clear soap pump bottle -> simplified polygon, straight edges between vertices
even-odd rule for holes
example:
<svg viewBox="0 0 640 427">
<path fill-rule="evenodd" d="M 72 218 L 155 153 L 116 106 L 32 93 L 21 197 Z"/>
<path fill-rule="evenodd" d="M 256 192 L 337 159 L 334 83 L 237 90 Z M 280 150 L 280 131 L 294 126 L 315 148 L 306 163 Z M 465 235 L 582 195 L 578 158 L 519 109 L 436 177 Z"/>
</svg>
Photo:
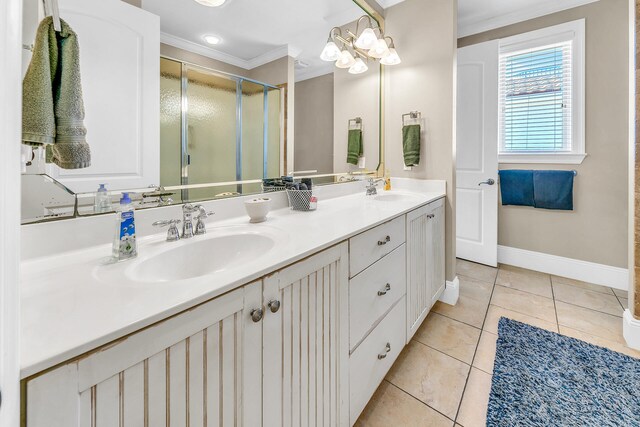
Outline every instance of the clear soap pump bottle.
<svg viewBox="0 0 640 427">
<path fill-rule="evenodd" d="M 94 213 L 103 213 L 111 211 L 112 208 L 110 199 L 109 194 L 105 186 L 107 184 L 99 184 L 99 188 L 96 193 L 95 198 L 94 209 Z"/>
<path fill-rule="evenodd" d="M 134 258 L 137 256 L 137 250 L 134 208 L 131 203 L 131 200 L 128 193 L 122 193 L 119 206 L 116 213 L 116 227 L 112 251 L 114 259 L 118 261 Z"/>
</svg>

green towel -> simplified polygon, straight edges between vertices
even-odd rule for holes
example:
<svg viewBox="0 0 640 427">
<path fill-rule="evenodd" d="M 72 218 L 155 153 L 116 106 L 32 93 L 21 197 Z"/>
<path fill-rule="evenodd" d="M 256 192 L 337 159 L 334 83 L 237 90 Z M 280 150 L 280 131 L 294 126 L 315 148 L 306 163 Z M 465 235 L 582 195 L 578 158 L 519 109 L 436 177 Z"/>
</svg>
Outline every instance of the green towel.
<svg viewBox="0 0 640 427">
<path fill-rule="evenodd" d="M 405 166 L 415 166 L 419 164 L 420 158 L 420 137 L 421 127 L 417 123 L 412 125 L 404 125 L 402 131 L 403 134 L 402 139 Z"/>
<path fill-rule="evenodd" d="M 363 155 L 362 129 L 349 129 L 348 134 L 347 162 L 347 163 L 357 165 L 359 157 Z"/>
<path fill-rule="evenodd" d="M 90 148 L 86 141 L 86 129 L 83 124 L 84 110 L 80 73 L 79 48 L 76 34 L 65 21 L 61 19 L 61 30 L 58 34 L 54 29 L 52 17 L 47 17 L 39 25 L 35 40 L 32 58 L 23 81 L 23 108 L 22 139 L 24 144 L 35 146 L 47 145 L 47 160 L 64 169 L 76 169 L 89 167 L 91 163 Z"/>
</svg>

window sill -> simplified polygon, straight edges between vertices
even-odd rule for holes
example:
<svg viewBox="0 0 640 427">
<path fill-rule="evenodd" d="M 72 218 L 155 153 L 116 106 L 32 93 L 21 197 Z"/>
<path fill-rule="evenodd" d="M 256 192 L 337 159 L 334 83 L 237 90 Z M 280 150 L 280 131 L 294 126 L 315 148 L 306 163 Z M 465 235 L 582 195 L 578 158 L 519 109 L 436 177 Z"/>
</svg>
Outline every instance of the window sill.
<svg viewBox="0 0 640 427">
<path fill-rule="evenodd" d="M 581 164 L 587 155 L 586 153 L 581 154 L 573 153 L 532 153 L 530 154 L 518 153 L 508 154 L 498 154 L 498 162 L 508 164 Z"/>
</svg>

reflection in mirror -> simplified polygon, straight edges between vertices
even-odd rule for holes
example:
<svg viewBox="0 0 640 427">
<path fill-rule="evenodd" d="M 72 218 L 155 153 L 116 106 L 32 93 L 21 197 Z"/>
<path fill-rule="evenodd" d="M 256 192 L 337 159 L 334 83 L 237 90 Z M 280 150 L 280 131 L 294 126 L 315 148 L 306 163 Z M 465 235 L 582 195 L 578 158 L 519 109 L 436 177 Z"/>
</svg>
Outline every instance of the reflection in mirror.
<svg viewBox="0 0 640 427">
<path fill-rule="evenodd" d="M 77 34 L 87 142 L 91 149 L 91 166 L 78 169 L 63 169 L 46 161 L 44 148 L 34 149 L 34 159 L 23 168 L 23 223 L 61 217 L 96 214 L 96 190 L 104 183 L 112 206 L 116 206 L 122 191 L 130 191 L 136 209 L 262 192 L 275 187 L 264 188 L 262 179 L 276 179 L 282 176 L 312 177 L 314 185 L 341 182 L 380 168 L 380 102 L 381 66 L 364 58 L 365 72 L 356 75 L 320 58 L 328 36 L 336 26 L 344 33 L 365 31 L 358 22 L 365 12 L 352 0 L 278 0 L 274 2 L 227 1 L 222 7 L 208 7 L 191 0 L 58 0 L 61 16 Z M 37 42 L 37 27 L 45 16 L 40 0 L 24 0 L 23 42 L 27 47 Z M 354 161 L 348 161 L 349 142 L 354 118 L 360 118 L 361 146 Z M 27 71 L 33 53 L 26 48 L 23 53 L 23 72 Z"/>
</svg>

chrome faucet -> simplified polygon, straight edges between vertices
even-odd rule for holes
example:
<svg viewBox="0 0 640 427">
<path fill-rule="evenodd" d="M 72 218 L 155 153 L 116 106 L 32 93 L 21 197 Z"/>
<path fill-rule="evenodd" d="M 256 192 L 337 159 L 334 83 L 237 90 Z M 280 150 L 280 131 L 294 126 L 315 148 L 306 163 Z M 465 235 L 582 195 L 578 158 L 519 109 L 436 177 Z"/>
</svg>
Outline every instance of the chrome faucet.
<svg viewBox="0 0 640 427">
<path fill-rule="evenodd" d="M 185 239 L 186 238 L 192 238 L 194 235 L 192 218 L 192 214 L 199 210 L 191 204 L 188 203 L 182 206 L 183 214 L 183 218 L 182 233 L 181 238 Z"/>
<path fill-rule="evenodd" d="M 377 179 L 369 178 L 368 185 L 367 183 L 366 190 L 366 196 L 377 195 L 377 190 L 376 186 L 378 182 L 382 182 L 384 180 L 382 179 Z"/>
<path fill-rule="evenodd" d="M 197 205 L 185 204 L 183 207 L 183 221 L 182 238 L 190 238 L 196 235 L 201 235 L 206 234 L 206 227 L 204 221 L 208 216 L 215 214 L 213 211 L 207 212 L 202 205 Z M 193 219 L 193 213 L 199 213 L 195 218 L 197 221 L 194 232 Z"/>
<path fill-rule="evenodd" d="M 151 225 L 156 226 L 169 226 L 167 234 L 167 241 L 171 242 L 180 240 L 182 238 L 190 238 L 196 235 L 201 235 L 206 234 L 206 226 L 204 221 L 208 216 L 216 214 L 213 211 L 207 212 L 202 205 L 197 205 L 185 204 L 183 206 L 182 235 L 176 226 L 182 221 L 177 219 L 156 221 Z M 197 220 L 194 232 L 193 219 Z M 197 212 L 199 214 L 194 218 L 192 215 Z"/>
</svg>

